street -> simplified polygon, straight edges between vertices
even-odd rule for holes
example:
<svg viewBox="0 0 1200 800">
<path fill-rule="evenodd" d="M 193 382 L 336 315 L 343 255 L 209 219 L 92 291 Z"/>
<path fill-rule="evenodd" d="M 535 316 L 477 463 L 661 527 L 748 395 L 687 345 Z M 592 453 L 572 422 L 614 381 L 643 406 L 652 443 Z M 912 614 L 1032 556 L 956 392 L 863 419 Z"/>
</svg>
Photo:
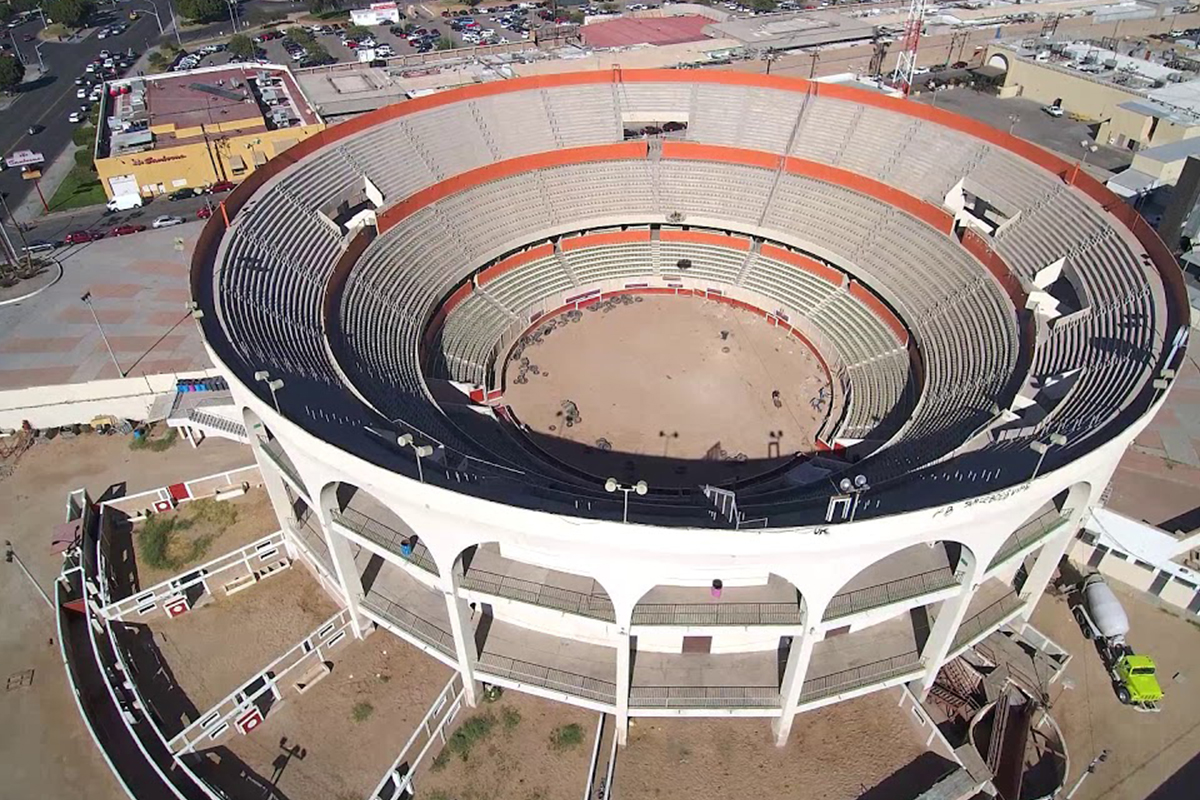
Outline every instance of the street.
<svg viewBox="0 0 1200 800">
<path fill-rule="evenodd" d="M 7 155 L 16 150 L 28 149 L 43 153 L 48 164 L 69 146 L 75 125 L 67 121 L 67 115 L 82 103 L 76 99 L 74 79 L 84 73 L 85 67 L 103 49 L 123 51 L 131 47 L 140 54 L 159 38 L 158 26 L 151 15 L 143 14 L 135 21 L 128 21 L 126 11 L 148 5 L 131 3 L 119 5 L 120 12 L 98 15 L 107 18 L 101 25 L 124 19 L 130 27 L 122 34 L 101 40 L 92 31 L 84 41 L 73 43 L 48 42 L 40 47 L 48 74 L 25 85 L 6 110 L 0 114 L 0 154 Z M 39 42 L 21 42 L 22 35 L 35 33 L 42 28 L 41 20 L 36 18 L 13 29 L 0 28 L 33 70 L 39 61 L 33 47 Z M 19 170 L 11 169 L 0 174 L 0 188 L 10 209 L 15 209 L 34 188 L 22 178 Z M 28 135 L 28 128 L 35 124 L 44 126 L 44 130 L 34 136 Z"/>
</svg>

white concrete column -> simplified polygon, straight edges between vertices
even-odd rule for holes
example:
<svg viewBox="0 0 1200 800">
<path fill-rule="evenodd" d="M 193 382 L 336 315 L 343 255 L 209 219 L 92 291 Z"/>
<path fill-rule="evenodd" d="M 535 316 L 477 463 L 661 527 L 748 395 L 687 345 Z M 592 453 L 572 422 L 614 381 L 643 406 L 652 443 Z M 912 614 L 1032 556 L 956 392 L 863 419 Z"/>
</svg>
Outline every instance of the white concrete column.
<svg viewBox="0 0 1200 800">
<path fill-rule="evenodd" d="M 281 528 L 287 531 L 294 520 L 294 514 L 291 502 L 284 482 L 273 462 L 260 453 L 260 448 L 257 444 L 253 444 L 252 449 L 263 480 L 263 485 L 267 493 Z"/>
<path fill-rule="evenodd" d="M 631 638 L 627 629 L 619 632 L 618 637 L 616 665 L 616 733 L 618 744 L 623 747 L 627 744 L 629 713 L 629 702 L 631 679 Z"/>
<path fill-rule="evenodd" d="M 797 710 L 816 639 L 815 629 L 811 629 L 794 638 L 790 649 L 781 687 L 781 716 L 772 720 L 772 728 L 778 748 L 786 745 Z"/>
<path fill-rule="evenodd" d="M 464 688 L 464 698 L 468 706 L 475 707 L 477 703 L 478 689 L 474 674 L 478 656 L 474 635 L 474 628 L 471 623 L 471 612 L 467 601 L 458 595 L 459 577 L 455 569 L 447 569 L 449 590 L 443 589 L 454 642 L 458 667 L 462 677 Z"/>
<path fill-rule="evenodd" d="M 1044 543 L 1018 595 L 1020 600 L 1026 604 L 1019 617 L 1025 622 L 1029 621 L 1051 577 L 1077 533 L 1088 508 L 1086 504 L 1086 492 L 1078 492 L 1081 500 L 1071 511 L 1069 519 L 1062 529 Z M 1067 502 L 1073 498 L 1069 496 Z"/>
<path fill-rule="evenodd" d="M 356 638 L 363 638 L 363 623 L 359 606 L 359 601 L 363 591 L 361 579 L 350 543 L 345 537 L 334 531 L 327 521 L 322 520 L 322 526 L 335 571 L 335 575 L 343 594 L 343 598 L 350 612 L 353 631 Z"/>
<path fill-rule="evenodd" d="M 925 672 L 923 676 L 909 684 L 910 689 L 922 700 L 926 698 L 948 654 L 955 637 L 962 623 L 969 605 L 976 592 L 979 572 L 975 564 L 967 569 L 963 579 L 961 592 L 943 601 L 940 611 L 921 653 L 921 659 L 925 666 Z"/>
</svg>

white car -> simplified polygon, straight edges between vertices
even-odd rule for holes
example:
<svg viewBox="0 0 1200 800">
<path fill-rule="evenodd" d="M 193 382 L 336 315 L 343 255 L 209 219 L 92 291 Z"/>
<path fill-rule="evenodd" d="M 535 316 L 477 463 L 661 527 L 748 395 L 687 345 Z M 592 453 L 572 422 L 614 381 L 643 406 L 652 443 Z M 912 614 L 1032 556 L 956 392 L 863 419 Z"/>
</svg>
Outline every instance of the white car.
<svg viewBox="0 0 1200 800">
<path fill-rule="evenodd" d="M 85 99 L 89 96 L 89 92 L 86 88 L 81 88 L 76 91 L 76 97 L 79 99 Z"/>
<path fill-rule="evenodd" d="M 1056 105 L 1043 106 L 1042 110 L 1049 115 L 1056 118 L 1063 116 L 1064 112 L 1060 106 Z"/>
<path fill-rule="evenodd" d="M 156 218 L 152 223 L 152 228 L 158 229 L 183 224 L 185 220 L 180 217 L 168 215 L 164 215 Z"/>
<path fill-rule="evenodd" d="M 74 123 L 79 123 L 85 120 L 87 116 L 82 112 L 76 111 L 70 113 L 68 117 L 69 122 Z"/>
</svg>

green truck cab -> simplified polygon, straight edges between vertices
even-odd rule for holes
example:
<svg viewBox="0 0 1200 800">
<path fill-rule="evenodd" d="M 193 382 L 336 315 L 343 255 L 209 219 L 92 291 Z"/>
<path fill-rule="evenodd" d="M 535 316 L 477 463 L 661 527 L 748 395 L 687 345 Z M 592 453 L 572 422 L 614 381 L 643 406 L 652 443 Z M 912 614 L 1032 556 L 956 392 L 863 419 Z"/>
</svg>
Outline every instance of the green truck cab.
<svg viewBox="0 0 1200 800">
<path fill-rule="evenodd" d="M 1163 698 L 1163 692 L 1156 678 L 1156 665 L 1150 657 L 1142 655 L 1122 655 L 1115 663 L 1112 671 L 1118 683 L 1117 690 L 1118 697 L 1124 704 L 1134 704 L 1155 703 Z"/>
</svg>

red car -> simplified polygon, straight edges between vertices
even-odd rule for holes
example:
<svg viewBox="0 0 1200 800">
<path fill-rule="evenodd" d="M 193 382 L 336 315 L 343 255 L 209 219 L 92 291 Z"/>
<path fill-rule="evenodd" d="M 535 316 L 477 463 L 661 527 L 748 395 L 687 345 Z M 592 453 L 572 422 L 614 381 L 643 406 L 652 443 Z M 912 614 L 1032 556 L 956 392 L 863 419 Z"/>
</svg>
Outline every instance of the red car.
<svg viewBox="0 0 1200 800">
<path fill-rule="evenodd" d="M 86 231 L 74 231 L 65 236 L 63 242 L 66 245 L 86 243 L 104 238 L 104 234 L 100 232 Z"/>
<path fill-rule="evenodd" d="M 145 231 L 147 226 L 143 225 L 139 225 L 127 224 L 114 227 L 111 232 L 111 236 L 115 237 L 138 233 Z"/>
<path fill-rule="evenodd" d="M 207 219 L 211 217 L 213 213 L 213 208 L 206 206 L 197 211 L 197 218 L 202 219 Z"/>
<path fill-rule="evenodd" d="M 234 182 L 226 181 L 221 181 L 211 185 L 208 189 L 208 192 L 213 194 L 231 191 L 235 186 Z"/>
</svg>

